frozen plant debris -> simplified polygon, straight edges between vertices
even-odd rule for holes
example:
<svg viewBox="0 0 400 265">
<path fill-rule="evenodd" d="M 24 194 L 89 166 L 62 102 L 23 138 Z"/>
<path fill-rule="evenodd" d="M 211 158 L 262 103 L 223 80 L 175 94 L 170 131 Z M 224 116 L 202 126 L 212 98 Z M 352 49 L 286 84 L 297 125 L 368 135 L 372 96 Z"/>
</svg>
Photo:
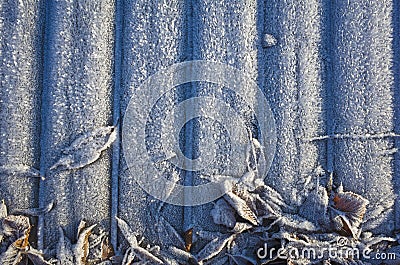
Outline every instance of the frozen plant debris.
<svg viewBox="0 0 400 265">
<path fill-rule="evenodd" d="M 161 216 L 157 219 L 159 219 L 157 226 L 157 233 L 159 234 L 159 238 L 163 241 L 164 245 L 172 245 L 177 247 L 181 249 L 185 249 L 186 244 L 183 238 L 168 221 L 162 216 Z"/>
<path fill-rule="evenodd" d="M 269 34 L 264 34 L 264 35 L 262 43 L 263 48 L 269 48 L 275 46 L 277 44 L 277 40 L 273 35 Z"/>
<path fill-rule="evenodd" d="M 258 222 L 256 214 L 250 208 L 243 199 L 238 196 L 232 192 L 227 192 L 224 196 L 224 198 L 235 210 L 239 216 L 248 221 L 252 224 L 254 225 L 258 225 Z"/>
<path fill-rule="evenodd" d="M 205 246 L 196 256 L 197 260 L 200 261 L 205 261 L 210 259 L 216 256 L 224 249 L 227 244 L 233 240 L 235 235 L 223 235 L 225 236 L 218 237 L 214 239 Z"/>
<path fill-rule="evenodd" d="M 102 127 L 90 132 L 84 134 L 75 140 L 70 146 L 63 150 L 61 158 L 52 166 L 51 166 L 49 170 L 56 170 L 54 169 L 63 170 L 78 169 L 86 166 L 96 161 L 100 157 L 101 153 L 109 147 L 115 141 L 117 134 L 117 127 L 113 126 L 109 126 L 105 127 Z"/>
<path fill-rule="evenodd" d="M 342 184 L 334 195 L 333 200 L 333 205 L 334 215 L 333 220 L 336 230 L 344 234 L 358 239 L 360 232 L 361 234 L 360 226 L 363 220 L 364 215 L 366 211 L 366 207 L 369 203 L 368 200 L 357 194 L 349 191 L 345 192 L 344 193 Z"/>
<path fill-rule="evenodd" d="M 192 245 L 193 241 L 193 228 L 189 228 L 186 232 L 185 230 L 184 236 L 185 246 L 185 251 L 190 252 L 191 250 Z"/>
<path fill-rule="evenodd" d="M 7 265 L 28 264 L 28 259 L 35 265 L 50 265 L 51 263 L 45 260 L 42 253 L 32 247 L 29 242 L 29 239 L 31 228 L 30 222 L 28 217 L 20 215 L 8 215 L 6 206 L 3 200 L 0 211 L 0 264 Z"/>
<path fill-rule="evenodd" d="M 24 215 L 31 216 L 38 216 L 43 215 L 49 212 L 53 209 L 55 205 L 55 201 L 54 200 L 49 203 L 49 204 L 45 206 L 40 208 L 22 209 L 18 209 L 13 211 L 14 214 Z"/>
<path fill-rule="evenodd" d="M 40 171 L 38 169 L 24 165 L 17 165 L 9 166 L 3 165 L 1 166 L 0 167 L 0 175 L 4 175 L 20 177 L 36 178 L 40 178 L 44 179 L 44 177 L 40 175 Z"/>
<path fill-rule="evenodd" d="M 122 233 L 125 238 L 128 242 L 131 247 L 135 247 L 139 245 L 138 244 L 137 238 L 133 231 L 130 227 L 123 219 L 116 217 L 117 222 L 118 226 Z"/>
<path fill-rule="evenodd" d="M 96 225 L 91 226 L 84 229 L 79 233 L 78 240 L 74 248 L 75 255 L 77 264 L 80 265 L 86 265 L 87 263 L 89 252 L 89 237 L 93 229 Z"/>
<path fill-rule="evenodd" d="M 59 241 L 57 247 L 57 256 L 58 264 L 67 265 L 83 265 L 107 263 L 111 261 L 115 257 L 114 252 L 111 246 L 105 241 L 98 242 L 100 238 L 104 239 L 108 236 L 104 236 L 103 233 L 98 234 L 94 233 L 95 225 L 87 226 L 86 222 L 81 221 L 79 225 L 76 244 L 72 244 L 69 239 L 65 237 L 63 230 L 59 227 L 60 235 Z"/>
<path fill-rule="evenodd" d="M 215 204 L 213 209 L 211 211 L 211 215 L 215 224 L 220 224 L 225 226 L 229 228 L 233 228 L 235 226 L 236 222 L 235 213 L 233 209 L 227 203 L 224 199 L 219 199 Z"/>
<path fill-rule="evenodd" d="M 161 260 L 150 252 L 150 251 L 140 246 L 133 232 L 133 231 L 125 221 L 117 217 L 116 216 L 117 220 L 118 226 L 130 245 L 130 249 L 126 250 L 133 254 L 128 255 L 128 257 L 126 253 L 124 259 L 131 260 L 132 260 L 136 257 L 141 261 L 148 262 L 156 264 L 164 264 L 162 260 Z M 131 258 L 132 255 L 135 256 Z"/>
</svg>

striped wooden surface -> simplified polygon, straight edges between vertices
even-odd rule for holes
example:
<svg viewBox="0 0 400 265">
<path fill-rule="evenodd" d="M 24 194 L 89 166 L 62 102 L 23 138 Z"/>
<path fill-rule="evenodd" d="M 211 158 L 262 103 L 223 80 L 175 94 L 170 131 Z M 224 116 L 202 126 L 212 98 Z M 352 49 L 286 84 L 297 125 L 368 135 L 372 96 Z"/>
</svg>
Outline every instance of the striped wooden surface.
<svg viewBox="0 0 400 265">
<path fill-rule="evenodd" d="M 116 215 L 122 217 L 139 233 L 156 242 L 160 238 L 152 229 L 158 202 L 140 188 L 126 170 L 120 136 L 112 148 L 104 152 L 99 160 L 81 169 L 46 174 L 46 181 L 9 173 L 21 166 L 39 170 L 43 174 L 58 160 L 63 150 L 80 135 L 96 128 L 121 122 L 130 99 L 141 83 L 157 71 L 175 63 L 192 60 L 207 60 L 221 62 L 239 69 L 256 81 L 270 104 L 277 126 L 277 147 L 274 160 L 266 179 L 267 183 L 278 190 L 289 204 L 300 206 L 317 185 L 326 185 L 329 174 L 320 174 L 319 167 L 334 174 L 334 182 L 369 199 L 366 228 L 371 231 L 389 233 L 400 226 L 399 190 L 400 186 L 398 140 L 392 134 L 399 133 L 400 85 L 399 76 L 400 44 L 399 1 L 264 1 L 216 1 L 202 0 L 118 1 L 61 0 L 53 1 L 0 1 L 0 74 L 0 165 L 2 169 L 0 179 L 0 198 L 4 198 L 11 209 L 37 207 L 56 199 L 57 207 L 38 222 L 39 247 L 53 246 L 57 239 L 59 226 L 63 227 L 69 237 L 73 237 L 81 218 L 100 225 L 107 230 L 111 230 L 113 242 L 117 243 Z M 209 215 L 212 204 L 194 207 L 164 206 L 161 213 L 179 232 L 193 225 L 210 230 L 218 230 Z M 201 83 L 189 85 L 183 97 L 204 95 L 211 85 Z M 207 127 L 200 123 L 199 128 L 185 126 L 186 155 L 191 154 L 190 141 L 199 129 Z M 266 33 L 276 38 L 276 45 L 269 47 L 265 44 Z M 210 105 L 210 112 L 220 112 L 219 105 Z"/>
</svg>

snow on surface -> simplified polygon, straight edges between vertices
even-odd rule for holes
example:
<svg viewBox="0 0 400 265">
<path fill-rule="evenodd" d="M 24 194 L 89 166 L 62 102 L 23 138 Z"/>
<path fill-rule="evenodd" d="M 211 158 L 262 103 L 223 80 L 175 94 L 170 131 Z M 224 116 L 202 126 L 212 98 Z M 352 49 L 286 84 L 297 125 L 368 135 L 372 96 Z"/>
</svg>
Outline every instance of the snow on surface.
<svg viewBox="0 0 400 265">
<path fill-rule="evenodd" d="M 44 244 L 53 244 L 58 237 L 58 227 L 62 226 L 65 230 L 67 237 L 72 238 L 76 230 L 76 226 L 81 219 L 98 223 L 105 228 L 109 228 L 110 220 L 110 169 L 111 161 L 109 152 L 104 152 L 99 160 L 92 164 L 79 170 L 55 171 L 47 171 L 63 155 L 62 151 L 72 144 L 79 136 L 104 126 L 111 125 L 112 109 L 113 63 L 114 5 L 113 1 L 103 1 L 99 3 L 91 1 L 48 1 L 46 8 L 45 44 L 42 118 L 41 171 L 48 172 L 45 181 L 41 183 L 40 190 L 41 204 L 44 205 L 56 198 L 58 206 L 45 217 L 45 222 L 40 224 L 40 229 L 39 239 L 43 239 Z"/>
<path fill-rule="evenodd" d="M 0 167 L 10 169 L 19 167 L 30 168 L 39 168 L 40 154 L 40 122 L 41 92 L 41 76 L 38 70 L 42 68 L 41 58 L 43 15 L 39 1 L 1 1 L 0 6 L 0 102 Z M 9 170 L 0 170 L 0 196 L 6 200 L 10 208 L 21 208 L 34 207 L 38 205 L 38 179 L 26 177 L 21 177 L 9 174 Z"/>
<path fill-rule="evenodd" d="M 399 194 L 398 157 L 395 131 L 399 129 L 399 77 L 394 74 L 399 68 L 399 1 L 393 1 L 289 1 L 197 1 L 181 0 L 163 1 L 131 0 L 105 1 L 71 0 L 49 1 L 30 0 L 26 1 L 1 1 L 0 9 L 0 199 L 4 198 L 11 209 L 42 208 L 55 200 L 57 205 L 39 221 L 39 248 L 51 245 L 58 241 L 60 225 L 65 231 L 66 237 L 73 238 L 81 218 L 108 230 L 113 221 L 114 244 L 116 240 L 116 215 L 126 221 L 130 228 L 150 242 L 162 245 L 162 234 L 155 227 L 160 215 L 180 234 L 192 227 L 196 230 L 221 231 L 221 226 L 213 223 L 218 216 L 211 215 L 214 204 L 184 208 L 160 203 L 140 188 L 127 169 L 118 141 L 113 151 L 101 147 L 96 152 L 63 171 L 49 170 L 63 155 L 63 151 L 84 135 L 122 120 L 131 96 L 135 93 L 149 94 L 153 91 L 138 91 L 140 84 L 157 71 L 178 62 L 199 59 L 222 62 L 239 69 L 256 81 L 270 104 L 277 127 L 277 149 L 266 183 L 280 194 L 286 208 L 295 211 L 296 207 L 310 207 L 310 211 L 300 209 L 300 215 L 311 222 L 317 221 L 316 212 L 325 209 L 327 196 L 325 188 L 333 171 L 333 186 L 343 185 L 345 190 L 359 194 L 369 200 L 363 228 L 378 233 L 390 233 L 399 219 L 399 207 L 394 214 L 395 199 Z M 224 142 L 229 140 L 219 123 L 206 118 L 190 122 L 183 129 L 179 145 L 187 157 L 220 155 L 215 164 L 217 173 L 235 158 L 221 155 L 227 151 L 208 139 L 211 134 Z M 172 116 L 176 104 L 189 97 L 227 94 L 244 118 L 252 117 L 245 107 L 254 105 L 257 101 L 254 95 L 247 95 L 251 102 L 244 102 L 218 85 L 198 82 L 184 85 L 164 97 L 154 109 L 154 136 L 165 109 Z M 198 174 L 178 171 L 179 182 L 199 184 L 204 181 Z M 211 114 L 223 112 L 223 107 L 217 102 L 200 106 Z M 238 162 L 231 172 L 243 172 L 245 165 Z M 222 113 L 226 121 L 237 122 L 238 118 Z M 156 145 L 167 137 L 148 139 Z M 255 123 L 247 123 L 252 131 L 256 133 Z M 46 178 L 39 184 L 40 175 Z M 120 233 L 119 242 L 124 242 Z"/>
</svg>

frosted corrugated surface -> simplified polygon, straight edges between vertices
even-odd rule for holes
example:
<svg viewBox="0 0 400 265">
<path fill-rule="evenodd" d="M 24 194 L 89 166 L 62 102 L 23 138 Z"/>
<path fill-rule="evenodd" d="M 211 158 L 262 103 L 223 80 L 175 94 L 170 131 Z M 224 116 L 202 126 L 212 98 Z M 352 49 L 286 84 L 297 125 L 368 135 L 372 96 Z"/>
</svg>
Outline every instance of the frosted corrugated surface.
<svg viewBox="0 0 400 265">
<path fill-rule="evenodd" d="M 175 63 L 199 59 L 221 62 L 240 69 L 256 81 L 269 103 L 276 119 L 277 135 L 276 154 L 266 180 L 292 206 L 300 206 L 316 187 L 328 183 L 329 172 L 334 172 L 334 183 L 366 197 L 369 201 L 365 227 L 376 232 L 387 232 L 399 227 L 399 213 L 394 212 L 396 196 L 399 192 L 398 143 L 392 135 L 399 127 L 399 1 L 393 1 L 286 1 L 194 1 L 184 0 L 162 1 L 105 0 L 101 1 L 77 0 L 31 1 L 1 1 L 0 7 L 0 165 L 9 169 L 21 165 L 46 173 L 46 180 L 39 183 L 37 178 L 22 177 L 3 172 L 0 176 L 0 199 L 4 198 L 11 209 L 44 205 L 56 198 L 57 206 L 39 222 L 39 241 L 46 246 L 53 244 L 58 236 L 58 226 L 63 227 L 72 239 L 82 218 L 109 230 L 113 213 L 126 220 L 134 230 L 155 242 L 162 240 L 153 227 L 160 203 L 141 189 L 128 171 L 119 145 L 102 153 L 99 160 L 80 169 L 57 171 L 48 170 L 62 155 L 62 151 L 83 134 L 104 126 L 111 126 L 120 115 L 120 126 L 131 96 L 135 93 L 150 94 L 154 91 L 138 91 L 139 85 L 154 73 Z M 214 134 L 226 140 L 217 123 L 207 119 L 198 119 L 185 125 L 178 145 L 188 157 L 223 153 L 208 136 Z M 152 138 L 147 141 L 158 149 L 161 140 L 172 141 L 157 135 L 166 108 L 173 113 L 175 104 L 193 96 L 217 95 L 224 89 L 218 85 L 198 82 L 184 85 L 164 97 L 153 110 Z M 193 208 L 164 205 L 160 213 L 180 232 L 191 226 L 209 230 L 218 230 L 209 214 L 213 204 Z M 200 106 L 211 114 L 219 113 L 225 120 L 235 122 L 237 118 L 224 113 L 222 106 L 217 102 Z M 180 183 L 202 183 L 198 174 L 179 172 Z M 238 108 L 255 105 L 257 98 L 250 94 L 251 102 L 242 102 L 230 92 L 224 90 Z M 301 211 L 305 218 L 314 219 L 313 211 Z M 220 156 L 219 167 L 233 158 Z M 239 165 L 230 172 L 240 171 L 245 165 Z"/>
</svg>

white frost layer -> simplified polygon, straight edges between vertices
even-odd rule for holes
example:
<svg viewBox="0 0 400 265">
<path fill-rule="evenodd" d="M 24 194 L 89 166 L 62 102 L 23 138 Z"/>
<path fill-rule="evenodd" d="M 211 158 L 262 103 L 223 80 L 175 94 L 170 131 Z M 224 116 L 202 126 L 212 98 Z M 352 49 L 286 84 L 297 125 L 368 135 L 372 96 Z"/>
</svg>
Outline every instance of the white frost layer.
<svg viewBox="0 0 400 265">
<path fill-rule="evenodd" d="M 114 57 L 113 48 L 114 26 L 114 1 L 106 0 L 100 4 L 95 1 L 66 1 L 48 2 L 46 8 L 46 36 L 43 98 L 44 107 L 42 111 L 44 120 L 42 130 L 41 171 L 49 173 L 41 186 L 41 206 L 45 205 L 50 201 L 56 199 L 57 207 L 47 215 L 45 223 L 39 226 L 39 240 L 44 239 L 45 246 L 51 244 L 58 238 L 58 226 L 65 228 L 66 236 L 72 239 L 75 234 L 76 226 L 83 218 L 90 223 L 99 223 L 102 228 L 109 229 L 110 217 L 110 154 L 105 152 L 96 160 L 102 147 L 96 144 L 99 148 L 91 148 L 98 139 L 94 138 L 83 146 L 81 141 L 80 147 L 82 162 L 75 158 L 65 166 L 65 171 L 47 171 L 62 156 L 62 152 L 76 139 L 81 135 L 107 125 L 111 123 L 112 111 L 113 61 Z M 81 168 L 84 164 L 95 161 L 88 166 Z M 108 146 L 106 138 L 102 144 Z M 77 141 L 73 147 L 77 148 Z"/>
</svg>

